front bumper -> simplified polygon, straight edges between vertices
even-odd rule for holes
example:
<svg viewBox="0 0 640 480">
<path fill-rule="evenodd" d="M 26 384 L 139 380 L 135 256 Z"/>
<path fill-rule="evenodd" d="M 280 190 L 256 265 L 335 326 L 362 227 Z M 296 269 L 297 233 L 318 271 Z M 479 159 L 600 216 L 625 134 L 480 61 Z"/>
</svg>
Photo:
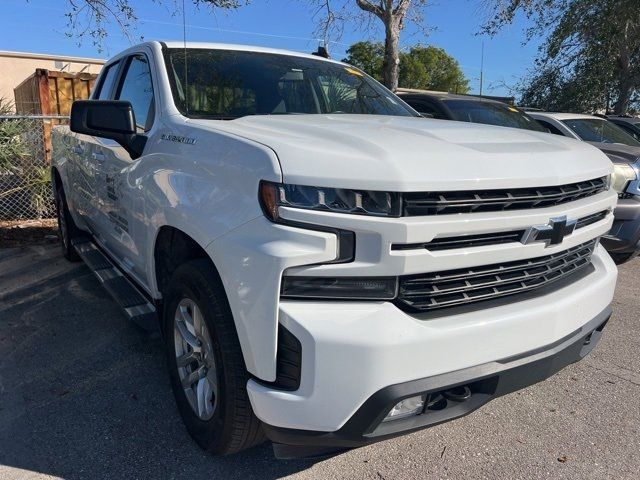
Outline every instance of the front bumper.
<svg viewBox="0 0 640 480">
<path fill-rule="evenodd" d="M 300 387 L 295 391 L 282 391 L 254 380 L 248 381 L 247 390 L 255 413 L 265 423 L 275 443 L 295 443 L 292 437 L 283 437 L 281 433 L 306 432 L 295 436 L 332 439 L 357 417 L 359 411 L 378 392 L 395 385 L 409 384 L 465 371 L 474 372 L 524 354 L 554 348 L 582 334 L 587 335 L 591 319 L 601 318 L 613 298 L 617 269 L 602 246 L 598 246 L 593 254 L 591 267 L 581 276 L 565 283 L 557 282 L 547 291 L 528 297 L 513 297 L 511 301 L 499 304 L 486 302 L 473 309 L 454 312 L 446 309 L 439 315 L 412 315 L 402 311 L 389 302 L 281 301 L 279 307 L 279 322 L 300 341 L 302 354 Z M 364 427 L 354 443 L 338 443 L 339 447 L 357 446 L 358 441 L 365 442 L 379 440 L 363 437 L 368 433 Z M 535 359 L 519 360 L 525 364 Z"/>
<path fill-rule="evenodd" d="M 448 421 L 468 414 L 493 399 L 549 378 L 566 366 L 583 358 L 595 347 L 611 314 L 611 308 L 607 307 L 582 327 L 550 345 L 519 355 L 448 373 L 388 386 L 378 391 L 366 400 L 345 425 L 335 432 L 312 431 L 281 428 L 266 424 L 264 428 L 268 436 L 274 443 L 274 451 L 279 458 L 296 458 L 331 454 L 342 450 L 361 446 Z M 386 423 L 381 422 L 392 406 L 402 399 L 421 394 L 430 398 L 437 397 L 442 392 L 458 386 L 467 386 L 472 395 L 462 402 L 445 398 L 419 415 Z"/>
<path fill-rule="evenodd" d="M 610 232 L 602 238 L 601 242 L 609 252 L 616 253 L 623 253 L 640 252 L 640 196 L 634 196 L 630 198 L 619 200 L 614 212 L 614 221 Z"/>
</svg>

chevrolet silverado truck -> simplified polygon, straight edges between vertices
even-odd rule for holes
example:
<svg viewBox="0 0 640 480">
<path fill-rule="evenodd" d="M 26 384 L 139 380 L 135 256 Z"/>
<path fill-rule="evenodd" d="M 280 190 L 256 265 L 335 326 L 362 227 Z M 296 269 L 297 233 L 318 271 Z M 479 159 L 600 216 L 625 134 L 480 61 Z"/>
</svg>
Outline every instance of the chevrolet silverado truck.
<svg viewBox="0 0 640 480">
<path fill-rule="evenodd" d="M 588 354 L 596 345 L 610 316 L 617 269 L 598 240 L 610 230 L 618 194 L 611 187 L 612 166 L 605 154 L 588 144 L 533 131 L 426 119 L 364 73 L 347 64 L 299 53 L 235 45 L 149 42 L 125 50 L 105 64 L 90 100 L 74 102 L 69 126 L 54 131 L 53 181 L 64 257 L 83 260 L 134 322 L 161 331 L 178 409 L 190 434 L 201 447 L 218 455 L 237 452 L 269 438 L 279 459 L 329 455 L 448 421 L 472 412 L 492 399 L 543 380 Z"/>
</svg>

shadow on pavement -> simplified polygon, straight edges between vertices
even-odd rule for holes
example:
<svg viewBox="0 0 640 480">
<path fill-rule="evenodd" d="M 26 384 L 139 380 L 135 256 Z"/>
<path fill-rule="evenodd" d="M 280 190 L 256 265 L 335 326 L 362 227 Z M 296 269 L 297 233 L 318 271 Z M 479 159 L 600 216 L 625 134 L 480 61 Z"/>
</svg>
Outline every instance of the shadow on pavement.
<svg viewBox="0 0 640 480">
<path fill-rule="evenodd" d="M 57 245 L 0 250 L 0 464 L 17 469 L 69 478 L 212 478 L 275 479 L 312 467 L 312 462 L 277 462 L 268 443 L 234 456 L 219 458 L 202 452 L 186 433 L 176 409 L 165 369 L 164 355 L 160 340 L 129 323 L 83 264 L 69 264 L 60 256 Z M 31 473 L 13 470 L 15 477 L 28 477 Z"/>
</svg>

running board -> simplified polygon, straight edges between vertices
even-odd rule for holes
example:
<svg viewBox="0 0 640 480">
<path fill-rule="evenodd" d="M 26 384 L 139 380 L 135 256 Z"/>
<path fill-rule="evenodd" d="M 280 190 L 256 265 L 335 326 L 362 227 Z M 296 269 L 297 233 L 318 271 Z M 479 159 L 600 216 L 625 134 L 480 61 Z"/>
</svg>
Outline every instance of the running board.
<svg viewBox="0 0 640 480">
<path fill-rule="evenodd" d="M 151 331 L 158 330 L 159 324 L 155 306 L 147 298 L 99 248 L 89 239 L 85 237 L 72 238 L 72 244 L 84 262 L 93 272 L 101 283 L 124 311 L 127 317 L 143 329 Z"/>
</svg>

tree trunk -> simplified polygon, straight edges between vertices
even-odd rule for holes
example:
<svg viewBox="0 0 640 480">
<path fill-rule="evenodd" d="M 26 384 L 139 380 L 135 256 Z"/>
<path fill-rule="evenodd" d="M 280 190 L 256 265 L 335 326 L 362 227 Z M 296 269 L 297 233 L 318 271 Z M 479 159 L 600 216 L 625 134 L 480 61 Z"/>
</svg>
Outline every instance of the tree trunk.
<svg viewBox="0 0 640 480">
<path fill-rule="evenodd" d="M 627 79 L 623 79 L 619 82 L 617 100 L 614 107 L 614 115 L 625 115 L 627 112 L 634 87 L 633 83 Z"/>
<path fill-rule="evenodd" d="M 385 28 L 385 49 L 383 65 L 383 77 L 385 86 L 394 92 L 398 88 L 399 68 L 399 45 L 400 23 L 390 12 L 384 20 Z"/>
<path fill-rule="evenodd" d="M 630 22 L 626 21 L 623 30 L 622 28 L 623 35 L 618 44 L 618 55 L 616 60 L 618 84 L 617 99 L 614 108 L 614 115 L 622 115 L 626 114 L 629 104 L 631 96 L 635 86 L 632 80 L 631 69 L 631 57 L 628 43 L 628 36 L 630 32 Z"/>
</svg>

